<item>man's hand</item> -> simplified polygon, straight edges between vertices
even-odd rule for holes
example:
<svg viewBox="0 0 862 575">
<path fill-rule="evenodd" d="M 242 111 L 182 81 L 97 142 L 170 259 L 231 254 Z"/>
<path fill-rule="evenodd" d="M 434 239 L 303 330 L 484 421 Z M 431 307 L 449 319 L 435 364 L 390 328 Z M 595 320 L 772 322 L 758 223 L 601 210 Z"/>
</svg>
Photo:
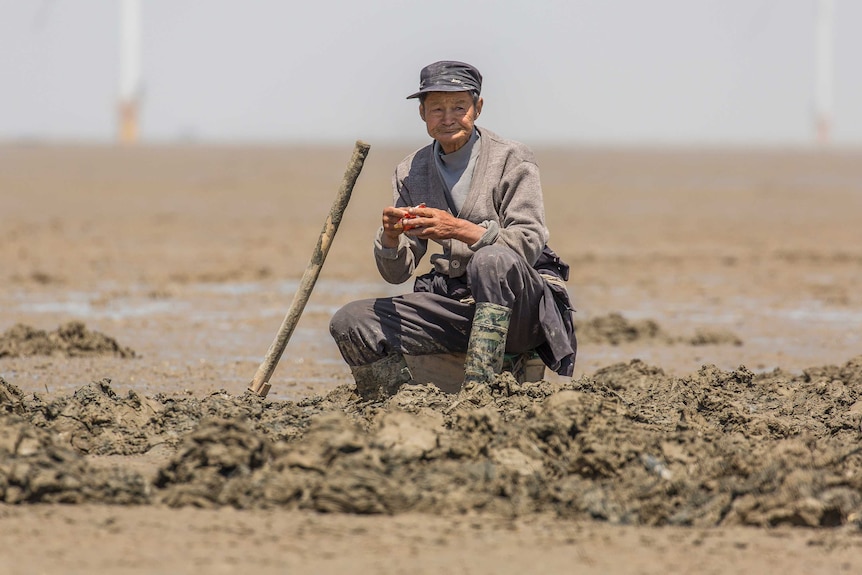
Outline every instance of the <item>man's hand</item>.
<svg viewBox="0 0 862 575">
<path fill-rule="evenodd" d="M 407 208 L 406 213 L 413 217 L 409 220 L 409 229 L 402 230 L 404 234 L 422 239 L 440 240 L 455 239 L 462 241 L 470 245 L 478 241 L 486 231 L 484 228 L 467 220 L 457 218 L 447 211 L 423 206 Z M 384 209 L 384 216 L 388 213 Z M 395 240 L 397 246 L 397 235 Z"/>
<path fill-rule="evenodd" d="M 398 246 L 399 242 L 399 236 L 404 232 L 402 221 L 404 216 L 408 213 L 406 209 L 398 208 L 390 206 L 384 209 L 382 215 L 382 224 L 383 228 L 382 245 L 387 248 L 393 248 Z"/>
</svg>

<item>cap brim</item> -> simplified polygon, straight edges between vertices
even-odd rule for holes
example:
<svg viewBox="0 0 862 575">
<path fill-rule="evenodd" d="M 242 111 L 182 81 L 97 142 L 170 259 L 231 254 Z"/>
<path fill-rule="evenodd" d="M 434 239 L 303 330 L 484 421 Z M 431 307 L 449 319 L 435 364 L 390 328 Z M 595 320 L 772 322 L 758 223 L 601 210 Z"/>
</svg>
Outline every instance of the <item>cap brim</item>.
<svg viewBox="0 0 862 575">
<path fill-rule="evenodd" d="M 420 97 L 422 94 L 432 92 L 472 92 L 472 88 L 467 88 L 456 86 L 449 84 L 437 85 L 428 87 L 406 97 L 406 99 L 411 99 Z"/>
</svg>

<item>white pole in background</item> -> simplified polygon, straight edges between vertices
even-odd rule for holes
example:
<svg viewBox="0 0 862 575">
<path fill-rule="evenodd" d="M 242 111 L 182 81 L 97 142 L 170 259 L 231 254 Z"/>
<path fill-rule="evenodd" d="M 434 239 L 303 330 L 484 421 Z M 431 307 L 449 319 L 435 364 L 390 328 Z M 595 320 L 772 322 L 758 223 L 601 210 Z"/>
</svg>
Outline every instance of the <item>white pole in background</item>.
<svg viewBox="0 0 862 575">
<path fill-rule="evenodd" d="M 816 30 L 816 82 L 814 104 L 816 138 L 818 143 L 823 144 L 829 143 L 831 135 L 833 92 L 833 0 L 818 0 Z"/>
<path fill-rule="evenodd" d="M 129 144 L 137 141 L 138 134 L 139 107 L 141 91 L 141 50 L 140 5 L 139 0 L 121 0 L 120 9 L 120 55 L 118 125 L 118 138 L 121 143 Z"/>
</svg>

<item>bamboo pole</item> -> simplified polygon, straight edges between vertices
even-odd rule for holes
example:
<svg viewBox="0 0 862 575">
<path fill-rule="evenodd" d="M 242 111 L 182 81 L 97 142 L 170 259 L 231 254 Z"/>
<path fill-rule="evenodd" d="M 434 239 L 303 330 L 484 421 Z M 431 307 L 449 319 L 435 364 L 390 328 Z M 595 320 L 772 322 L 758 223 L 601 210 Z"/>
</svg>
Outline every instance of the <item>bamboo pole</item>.
<svg viewBox="0 0 862 575">
<path fill-rule="evenodd" d="M 267 395 L 271 387 L 269 381 L 297 324 L 317 280 L 352 193 L 356 181 L 361 171 L 370 146 L 362 141 L 357 141 L 349 164 L 329 215 L 325 222 L 316 246 L 291 305 L 274 340 L 248 388 L 248 390 L 263 398 Z"/>
</svg>

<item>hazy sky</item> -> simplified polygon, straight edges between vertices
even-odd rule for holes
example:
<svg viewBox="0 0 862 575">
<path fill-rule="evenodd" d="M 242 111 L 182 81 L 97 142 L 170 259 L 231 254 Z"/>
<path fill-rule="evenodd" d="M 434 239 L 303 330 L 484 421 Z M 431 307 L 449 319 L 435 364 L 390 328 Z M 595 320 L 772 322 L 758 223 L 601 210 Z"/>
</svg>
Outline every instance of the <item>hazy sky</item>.
<svg viewBox="0 0 862 575">
<path fill-rule="evenodd" d="M 437 59 L 470 61 L 483 72 L 485 107 L 480 124 L 508 137 L 534 144 L 562 142 L 612 144 L 759 144 L 804 145 L 813 141 L 816 0 L 356 0 L 143 0 L 142 62 L 144 82 L 141 133 L 143 141 L 197 140 L 242 141 L 423 142 L 426 137 L 414 102 L 403 99 L 417 88 L 420 67 Z M 119 62 L 119 3 L 115 0 L 0 0 L 0 140 L 28 138 L 111 141 L 115 134 Z M 862 145 L 862 0 L 835 0 L 834 140 L 836 144 Z"/>
</svg>

